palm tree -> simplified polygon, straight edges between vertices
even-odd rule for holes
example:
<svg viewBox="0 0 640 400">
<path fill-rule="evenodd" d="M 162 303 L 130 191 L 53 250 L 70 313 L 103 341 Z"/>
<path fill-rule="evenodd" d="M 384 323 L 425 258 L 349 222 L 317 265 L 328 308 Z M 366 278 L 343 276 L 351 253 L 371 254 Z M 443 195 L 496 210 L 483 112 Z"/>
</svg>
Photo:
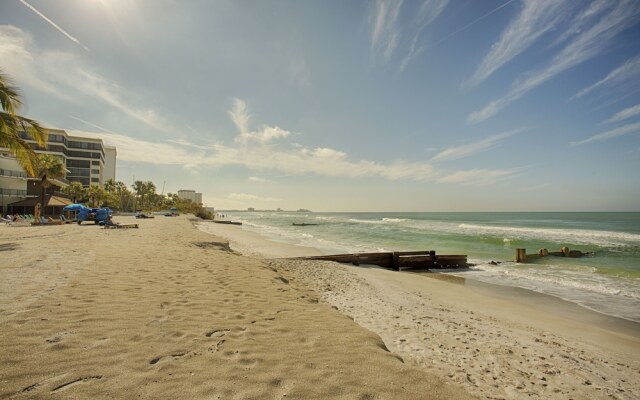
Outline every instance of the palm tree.
<svg viewBox="0 0 640 400">
<path fill-rule="evenodd" d="M 135 193 L 136 199 L 135 209 L 137 210 L 139 205 L 138 204 L 137 199 L 140 199 L 141 204 L 144 194 L 145 185 L 143 181 L 135 181 L 132 186 L 132 190 L 133 189 Z"/>
<path fill-rule="evenodd" d="M 62 189 L 62 192 L 72 197 L 73 202 L 76 203 L 80 200 L 84 199 L 86 196 L 86 190 L 80 182 L 71 182 L 68 186 Z"/>
<path fill-rule="evenodd" d="M 100 203 L 104 200 L 106 196 L 106 192 L 105 191 L 101 186 L 97 185 L 93 185 L 88 188 L 88 196 L 91 202 L 92 206 L 96 207 L 100 205 Z"/>
<path fill-rule="evenodd" d="M 59 178 L 65 178 L 67 171 L 62 161 L 59 157 L 49 154 L 40 154 L 37 158 L 37 175 L 41 181 L 41 203 L 42 216 L 45 217 L 46 208 L 45 197 L 45 192 L 47 188 L 51 186 L 51 180 Z"/>
<path fill-rule="evenodd" d="M 31 147 L 20 135 L 24 132 L 29 137 L 36 141 L 42 147 L 46 146 L 48 132 L 35 121 L 15 114 L 20 109 L 22 102 L 17 88 L 11 85 L 9 78 L 0 71 L 0 147 L 7 147 L 11 153 L 15 155 L 17 160 L 29 175 L 35 177 L 37 174 L 38 157 Z"/>
</svg>

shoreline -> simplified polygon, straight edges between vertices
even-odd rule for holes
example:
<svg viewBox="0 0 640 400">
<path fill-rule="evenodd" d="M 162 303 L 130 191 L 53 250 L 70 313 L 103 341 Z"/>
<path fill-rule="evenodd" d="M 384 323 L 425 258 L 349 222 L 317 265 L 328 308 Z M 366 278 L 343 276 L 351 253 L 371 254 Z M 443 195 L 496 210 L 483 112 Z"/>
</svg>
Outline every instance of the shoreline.
<svg viewBox="0 0 640 400">
<path fill-rule="evenodd" d="M 416 399 L 428 392 L 436 400 L 473 398 L 440 373 L 428 373 L 416 366 L 400 362 L 399 357 L 387 349 L 378 336 L 361 327 L 319 299 L 315 293 L 295 281 L 291 281 L 258 258 L 232 253 L 225 239 L 198 231 L 187 216 L 141 220 L 116 216 L 116 223 L 138 222 L 139 229 L 104 229 L 94 225 L 73 224 L 36 227 L 0 227 L 0 249 L 3 257 L 0 274 L 0 398 L 23 399 L 54 397 L 93 399 L 119 398 L 262 399 Z"/>
<path fill-rule="evenodd" d="M 532 398 L 550 398 L 561 399 L 573 396 L 588 398 L 632 398 L 640 395 L 634 372 L 640 370 L 640 324 L 620 318 L 608 316 L 554 296 L 543 294 L 526 289 L 497 285 L 440 273 L 402 273 L 364 266 L 357 267 L 335 263 L 277 259 L 267 262 L 290 279 L 301 282 L 316 292 L 324 300 L 364 327 L 380 335 L 390 350 L 429 371 L 444 371 L 449 378 L 462 385 L 473 394 L 481 397 Z M 289 247 L 236 226 L 218 230 L 217 225 L 211 231 L 228 238 L 232 247 L 254 250 L 265 247 L 268 241 L 285 253 Z M 315 249 L 299 250 L 312 253 Z M 272 249 L 271 257 L 278 252 Z"/>
<path fill-rule="evenodd" d="M 539 307 L 542 311 L 557 314 L 557 316 L 582 322 L 595 324 L 601 327 L 618 327 L 622 333 L 640 338 L 640 323 L 623 317 L 610 315 L 558 296 L 535 291 L 531 289 L 481 281 L 476 279 L 464 277 L 464 271 L 453 271 L 453 275 L 446 272 L 403 271 L 406 273 L 440 280 L 465 286 L 473 290 L 510 301 L 518 301 L 524 304 Z M 254 231 L 244 229 L 240 226 L 218 225 L 212 225 L 210 231 L 229 240 L 230 246 L 243 254 L 270 259 L 281 259 L 319 255 L 326 254 L 315 248 L 292 244 L 274 240 Z M 363 266 L 363 268 L 379 269 L 377 266 Z M 199 222 L 198 225 L 207 226 L 207 222 Z"/>
</svg>

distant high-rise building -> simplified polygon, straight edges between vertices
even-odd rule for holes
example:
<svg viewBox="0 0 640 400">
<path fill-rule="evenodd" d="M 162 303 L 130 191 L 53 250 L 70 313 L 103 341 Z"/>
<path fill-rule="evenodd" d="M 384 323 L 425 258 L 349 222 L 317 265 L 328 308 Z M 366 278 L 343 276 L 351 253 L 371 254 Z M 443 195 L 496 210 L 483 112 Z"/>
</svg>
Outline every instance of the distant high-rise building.
<svg viewBox="0 0 640 400">
<path fill-rule="evenodd" d="M 188 190 L 182 189 L 177 192 L 179 198 L 187 200 L 191 200 L 193 203 L 198 204 L 202 204 L 202 193 L 199 193 L 194 190 Z"/>
<path fill-rule="evenodd" d="M 66 179 L 70 182 L 79 182 L 86 187 L 93 185 L 103 185 L 109 179 L 115 180 L 116 158 L 117 152 L 115 147 L 105 145 L 102 139 L 96 136 L 80 135 L 74 135 L 60 129 L 49 129 L 48 142 L 46 148 L 40 147 L 24 133 L 20 136 L 32 146 L 37 153 L 46 153 L 59 156 L 65 164 L 68 171 Z"/>
</svg>

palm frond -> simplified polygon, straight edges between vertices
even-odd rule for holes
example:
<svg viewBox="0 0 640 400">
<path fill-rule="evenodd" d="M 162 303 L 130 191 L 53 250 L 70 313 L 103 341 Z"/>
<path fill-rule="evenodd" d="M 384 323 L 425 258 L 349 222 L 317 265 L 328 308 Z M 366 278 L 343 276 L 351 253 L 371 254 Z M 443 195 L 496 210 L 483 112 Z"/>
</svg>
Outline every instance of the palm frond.
<svg viewBox="0 0 640 400">
<path fill-rule="evenodd" d="M 22 104 L 18 90 L 15 86 L 12 86 L 9 77 L 1 72 L 0 73 L 0 104 L 3 110 L 8 113 L 14 115 L 21 106 Z"/>
</svg>

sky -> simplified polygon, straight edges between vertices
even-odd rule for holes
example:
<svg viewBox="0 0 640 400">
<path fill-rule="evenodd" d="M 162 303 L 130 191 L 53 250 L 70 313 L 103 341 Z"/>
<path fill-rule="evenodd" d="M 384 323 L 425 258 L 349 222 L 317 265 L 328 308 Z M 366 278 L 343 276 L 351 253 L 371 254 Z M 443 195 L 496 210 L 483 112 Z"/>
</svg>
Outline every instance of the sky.
<svg viewBox="0 0 640 400">
<path fill-rule="evenodd" d="M 325 1 L 217 0 L 0 0 L 0 68 L 20 88 L 26 104 L 20 113 L 49 127 L 98 136 L 118 149 L 116 178 L 131 186 L 134 180 L 153 181 L 163 194 L 189 189 L 203 193 L 204 205 L 218 209 L 310 209 L 314 211 L 640 211 L 640 1 L 631 0 L 523 0 Z"/>
</svg>

